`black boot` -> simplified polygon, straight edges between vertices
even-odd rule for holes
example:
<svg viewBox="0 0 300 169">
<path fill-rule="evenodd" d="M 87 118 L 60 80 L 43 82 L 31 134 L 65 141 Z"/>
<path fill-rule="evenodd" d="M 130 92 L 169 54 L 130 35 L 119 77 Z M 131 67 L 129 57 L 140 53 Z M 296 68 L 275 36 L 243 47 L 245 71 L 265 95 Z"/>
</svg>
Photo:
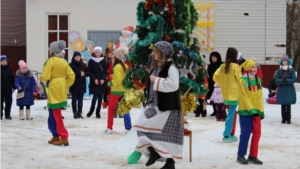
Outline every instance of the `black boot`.
<svg viewBox="0 0 300 169">
<path fill-rule="evenodd" d="M 78 112 L 78 118 L 80 118 L 84 119 L 82 115 L 82 112 Z"/>
<path fill-rule="evenodd" d="M 258 157 L 253 157 L 249 155 L 248 160 L 249 162 L 254 164 L 261 165 L 264 163 L 257 158 Z"/>
<path fill-rule="evenodd" d="M 209 116 L 216 116 L 216 111 L 217 113 L 215 103 L 212 103 L 213 111 L 213 113 Z"/>
<path fill-rule="evenodd" d="M 249 163 L 248 162 L 245 158 L 246 157 L 242 156 L 238 155 L 237 158 L 237 160 L 236 161 L 241 164 L 245 165 Z"/>
<path fill-rule="evenodd" d="M 119 118 L 123 118 L 123 115 L 119 115 L 118 114 Z"/>
<path fill-rule="evenodd" d="M 100 113 L 100 109 L 96 109 L 96 118 L 100 119 L 101 117 Z"/>
<path fill-rule="evenodd" d="M 286 110 L 286 116 L 287 124 L 291 124 L 291 105 L 287 105 L 286 108 L 287 112 Z"/>
<path fill-rule="evenodd" d="M 285 105 L 281 105 L 281 113 L 282 119 L 281 123 L 283 124 L 286 123 L 286 106 Z"/>
<path fill-rule="evenodd" d="M 90 110 L 87 115 L 87 117 L 93 116 L 92 115 L 94 110 Z"/>
<path fill-rule="evenodd" d="M 74 118 L 74 119 L 78 119 L 78 113 L 77 112 L 73 112 Z"/>
<path fill-rule="evenodd" d="M 149 152 L 150 150 L 150 156 L 147 162 L 146 161 L 146 166 L 149 166 L 155 163 L 157 159 L 159 159 L 161 156 L 156 152 L 152 146 L 150 146 L 151 147 L 148 147 Z"/>
<path fill-rule="evenodd" d="M 175 169 L 175 161 L 171 158 L 167 158 L 167 160 L 165 164 L 161 169 Z"/>
</svg>

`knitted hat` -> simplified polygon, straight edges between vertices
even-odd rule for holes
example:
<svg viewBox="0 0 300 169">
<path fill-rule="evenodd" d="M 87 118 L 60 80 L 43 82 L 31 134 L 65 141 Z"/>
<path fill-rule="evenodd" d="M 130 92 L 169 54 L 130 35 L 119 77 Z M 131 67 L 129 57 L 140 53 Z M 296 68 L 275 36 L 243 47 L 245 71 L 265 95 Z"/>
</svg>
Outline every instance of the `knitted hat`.
<svg viewBox="0 0 300 169">
<path fill-rule="evenodd" d="M 124 46 L 122 47 L 121 47 L 113 51 L 113 55 L 120 60 L 124 60 L 123 59 L 125 56 L 126 55 L 130 52 L 129 51 L 128 47 Z"/>
<path fill-rule="evenodd" d="M 289 59 L 288 54 L 287 56 L 286 54 L 282 56 L 281 61 L 287 61 L 288 63 Z"/>
<path fill-rule="evenodd" d="M 77 51 L 76 50 L 73 54 L 73 58 L 75 58 L 77 56 L 81 56 L 81 53 Z"/>
<path fill-rule="evenodd" d="M 61 54 L 63 53 L 67 53 L 66 52 L 65 50 L 62 50 Z"/>
<path fill-rule="evenodd" d="M 244 70 L 249 71 L 251 67 L 255 65 L 256 64 L 257 64 L 254 60 L 250 59 L 249 59 L 245 61 L 241 66 Z"/>
<path fill-rule="evenodd" d="M 66 42 L 62 40 L 56 42 L 52 42 L 50 45 L 50 48 L 53 54 L 56 55 L 61 56 L 62 51 L 63 51 L 66 46 Z"/>
<path fill-rule="evenodd" d="M 156 47 L 164 54 L 169 58 L 169 57 L 173 55 L 174 51 L 173 47 L 169 42 L 165 41 L 161 41 L 157 42 L 153 45 Z"/>
<path fill-rule="evenodd" d="M 94 53 L 96 50 L 100 50 L 102 54 L 102 47 L 98 46 L 97 46 L 95 47 L 94 48 Z"/>
<path fill-rule="evenodd" d="M 20 60 L 18 63 L 18 64 L 20 68 L 21 71 L 24 67 L 28 67 L 24 60 Z"/>
<path fill-rule="evenodd" d="M 1 61 L 6 60 L 7 61 L 8 60 L 6 56 L 7 55 L 1 55 Z"/>
</svg>

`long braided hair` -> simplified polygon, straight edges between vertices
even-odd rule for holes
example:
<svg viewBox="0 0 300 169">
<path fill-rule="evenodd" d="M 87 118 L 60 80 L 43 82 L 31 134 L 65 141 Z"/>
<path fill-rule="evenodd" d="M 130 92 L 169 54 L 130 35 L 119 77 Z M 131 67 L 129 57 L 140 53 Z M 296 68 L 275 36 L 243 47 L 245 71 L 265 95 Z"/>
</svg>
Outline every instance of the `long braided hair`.
<svg viewBox="0 0 300 169">
<path fill-rule="evenodd" d="M 258 90 L 262 89 L 261 85 L 258 81 L 258 77 L 256 73 L 255 76 L 256 86 Z M 250 92 L 252 89 L 251 87 L 249 75 L 249 71 L 245 72 L 247 73 L 248 84 L 248 88 Z"/>
</svg>

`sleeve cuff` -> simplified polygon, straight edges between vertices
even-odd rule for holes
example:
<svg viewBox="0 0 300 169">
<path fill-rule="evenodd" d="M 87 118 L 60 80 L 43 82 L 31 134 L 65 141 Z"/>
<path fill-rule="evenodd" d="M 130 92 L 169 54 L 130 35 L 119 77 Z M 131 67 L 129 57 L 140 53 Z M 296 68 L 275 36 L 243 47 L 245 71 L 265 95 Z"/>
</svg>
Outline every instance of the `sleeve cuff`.
<svg viewBox="0 0 300 169">
<path fill-rule="evenodd" d="M 113 85 L 112 81 L 109 82 L 111 88 Z"/>
<path fill-rule="evenodd" d="M 159 85 L 161 78 L 160 77 L 156 77 L 154 82 L 153 89 L 155 91 L 159 91 Z"/>
</svg>

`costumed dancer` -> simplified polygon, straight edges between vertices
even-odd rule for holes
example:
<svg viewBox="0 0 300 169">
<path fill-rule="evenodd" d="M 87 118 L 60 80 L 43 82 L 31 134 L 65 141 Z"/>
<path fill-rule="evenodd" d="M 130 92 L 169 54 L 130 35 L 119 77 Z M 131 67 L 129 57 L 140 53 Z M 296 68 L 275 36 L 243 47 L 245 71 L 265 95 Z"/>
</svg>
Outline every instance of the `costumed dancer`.
<svg viewBox="0 0 300 169">
<path fill-rule="evenodd" d="M 296 91 L 294 85 L 296 81 L 296 77 L 294 68 L 292 66 L 293 61 L 286 55 L 283 55 L 279 63 L 280 67 L 276 72 L 275 80 L 278 85 L 278 90 L 277 94 L 276 99 L 277 104 L 281 104 L 281 111 L 282 119 L 281 123 L 284 123 L 291 124 L 291 104 L 295 104 L 296 102 Z"/>
<path fill-rule="evenodd" d="M 87 115 L 87 117 L 93 116 L 92 115 L 95 109 L 95 105 L 98 99 L 98 101 L 96 111 L 96 118 L 100 119 L 101 117 L 100 110 L 101 112 L 102 98 L 105 93 L 106 93 L 107 87 L 107 81 L 106 83 L 107 77 L 107 65 L 102 53 L 102 47 L 98 46 L 97 45 L 94 49 L 94 53 L 88 63 L 88 67 L 90 74 L 90 79 L 89 90 L 90 94 L 93 94 L 92 102 L 91 105 L 90 110 Z"/>
<path fill-rule="evenodd" d="M 138 143 L 135 150 L 145 155 L 148 159 L 145 166 L 149 166 L 153 164 L 158 160 L 166 161 L 166 162 L 162 169 L 175 169 L 175 163 L 181 162 L 183 154 L 183 138 L 184 136 L 182 122 L 181 105 L 179 85 L 179 71 L 171 59 L 174 52 L 172 45 L 165 41 L 160 41 L 155 43 L 151 55 L 152 55 L 151 70 L 147 85 L 147 89 L 148 97 L 145 109 L 143 111 L 134 126 L 137 130 L 138 138 Z"/>
<path fill-rule="evenodd" d="M 239 101 L 240 93 L 240 89 L 239 80 L 241 76 L 241 71 L 239 66 L 237 63 L 238 51 L 234 48 L 230 47 L 227 51 L 226 56 L 225 63 L 221 65 L 215 73 L 213 77 L 213 79 L 217 85 L 221 87 L 222 96 L 224 100 L 224 104 L 229 106 L 227 119 L 226 117 L 225 129 L 223 133 L 223 142 L 228 143 L 230 143 L 238 140 L 238 139 L 235 135 L 231 135 L 232 128 L 237 105 L 238 105 Z"/>
<path fill-rule="evenodd" d="M 87 67 L 84 63 L 81 56 L 80 52 L 75 51 L 73 54 L 72 60 L 70 64 L 69 64 L 73 71 L 75 75 L 75 80 L 72 86 L 70 86 L 70 90 L 72 97 L 72 109 L 74 117 L 74 119 L 82 118 L 83 120 L 82 114 L 83 100 L 84 94 L 86 91 L 86 77 L 89 76 L 89 72 Z M 77 103 L 78 101 L 78 105 Z"/>
<path fill-rule="evenodd" d="M 45 82 L 49 81 L 48 85 L 48 96 L 47 101 L 48 99 L 47 107 L 49 108 L 48 127 L 51 132 L 53 136 L 51 140 L 48 141 L 49 144 L 69 146 L 68 136 L 68 132 L 65 127 L 62 119 L 61 108 L 66 107 L 67 103 L 67 88 L 73 84 L 75 79 L 75 75 L 73 71 L 68 64 L 62 57 L 61 52 L 66 46 L 65 41 L 61 40 L 57 42 L 52 42 L 50 45 L 50 49 L 52 52 L 52 57 L 47 60 L 44 66 L 41 76 L 41 81 Z"/>
<path fill-rule="evenodd" d="M 240 81 L 241 95 L 239 104 L 238 109 L 240 120 L 240 129 L 241 127 L 240 140 L 238 150 L 237 162 L 243 164 L 247 164 L 249 162 L 260 165 L 264 163 L 257 158 L 258 154 L 259 142 L 261 135 L 261 121 L 264 117 L 263 94 L 261 84 L 262 80 L 258 77 L 257 73 L 258 65 L 256 62 L 251 59 L 244 61 L 244 63 L 240 66 L 247 72 L 241 77 Z M 250 148 L 250 153 L 247 160 L 244 156 L 247 154 L 248 143 L 250 138 L 252 132 L 252 136 Z"/>
<path fill-rule="evenodd" d="M 4 108 L 5 115 L 5 119 L 9 120 L 13 119 L 11 117 L 11 109 L 13 98 L 12 100 L 12 95 L 15 89 L 14 82 L 14 78 L 12 70 L 9 66 L 8 63 L 7 59 L 8 60 L 6 55 L 1 55 L 1 121 L 3 118 L 3 110 Z M 4 106 L 4 102 L 5 104 L 5 109 Z"/>
<path fill-rule="evenodd" d="M 15 84 L 16 89 L 18 89 L 18 93 L 23 92 L 24 92 L 24 97 L 22 98 L 17 99 L 17 106 L 19 106 L 20 107 L 19 112 L 19 118 L 20 120 L 24 120 L 24 106 L 26 106 L 26 120 L 32 120 L 31 116 L 30 115 L 31 111 L 30 110 L 30 106 L 34 105 L 34 96 L 36 96 L 37 95 L 36 90 L 36 83 L 35 79 L 31 70 L 29 70 L 27 64 L 22 60 L 21 59 L 18 63 L 20 68 L 16 73 Z"/>
<path fill-rule="evenodd" d="M 127 69 L 128 71 L 128 67 L 123 61 L 123 60 L 125 56 L 129 51 L 128 47 L 124 46 L 113 51 L 113 55 L 112 57 L 113 61 L 113 65 L 112 76 L 111 80 L 108 84 L 108 86 L 112 88 L 111 89 L 109 97 L 108 114 L 107 125 L 107 129 L 103 131 L 105 132 L 103 133 L 108 134 L 112 133 L 113 128 L 114 116 L 118 102 L 123 96 L 125 92 L 125 88 L 122 84 L 122 82 L 126 74 Z M 131 124 L 131 120 L 130 113 L 128 113 L 124 115 L 124 120 L 125 128 L 127 132 L 132 128 Z"/>
</svg>

